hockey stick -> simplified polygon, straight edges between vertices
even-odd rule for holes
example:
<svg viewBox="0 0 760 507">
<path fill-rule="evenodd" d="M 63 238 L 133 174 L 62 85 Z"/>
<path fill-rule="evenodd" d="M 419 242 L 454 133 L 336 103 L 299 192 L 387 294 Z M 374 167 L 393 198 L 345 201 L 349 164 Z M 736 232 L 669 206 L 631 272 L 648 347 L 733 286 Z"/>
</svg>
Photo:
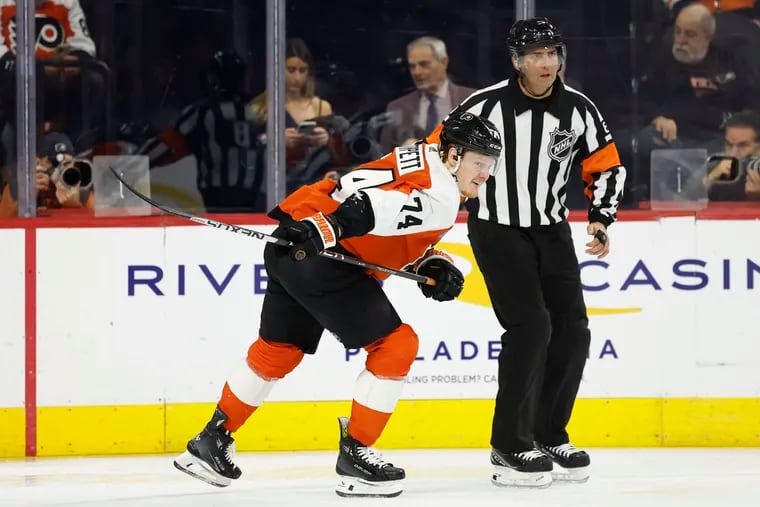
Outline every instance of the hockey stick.
<svg viewBox="0 0 760 507">
<path fill-rule="evenodd" d="M 184 218 L 196 223 L 239 234 L 283 246 L 294 246 L 289 242 L 267 234 L 243 227 L 193 215 L 161 204 L 139 192 L 122 178 L 113 167 L 109 167 L 110 170 L 120 183 L 140 199 L 168 214 Z M 434 286 L 437 282 L 433 279 L 416 273 L 393 269 L 368 262 L 336 252 L 328 250 L 322 250 L 318 255 L 345 263 L 391 275 L 397 276 L 430 286 Z M 297 254 L 303 253 L 300 250 Z"/>
</svg>

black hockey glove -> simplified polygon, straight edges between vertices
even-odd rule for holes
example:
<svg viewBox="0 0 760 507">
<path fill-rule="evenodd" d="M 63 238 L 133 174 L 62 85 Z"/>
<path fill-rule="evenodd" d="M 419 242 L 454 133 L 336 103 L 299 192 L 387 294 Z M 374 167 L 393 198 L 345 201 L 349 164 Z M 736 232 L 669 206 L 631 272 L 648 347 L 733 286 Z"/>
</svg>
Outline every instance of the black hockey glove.
<svg viewBox="0 0 760 507">
<path fill-rule="evenodd" d="M 318 213 L 300 221 L 294 222 L 278 229 L 275 235 L 293 243 L 290 252 L 291 259 L 295 261 L 301 261 L 310 256 L 318 255 L 321 251 L 336 245 L 340 235 L 340 228 L 332 217 Z"/>
<path fill-rule="evenodd" d="M 369 199 L 365 193 L 359 192 L 348 197 L 332 214 L 325 216 L 321 212 L 294 223 L 278 228 L 275 235 L 294 244 L 289 254 L 294 261 L 300 261 L 309 256 L 317 255 L 322 251 L 336 245 L 338 240 L 364 235 L 374 227 L 374 213 Z"/>
<path fill-rule="evenodd" d="M 435 286 L 426 285 L 421 283 L 418 284 L 423 294 L 427 297 L 441 302 L 452 300 L 459 296 L 463 288 L 464 278 L 461 272 L 453 263 L 445 253 L 433 250 L 419 262 L 416 268 L 416 273 L 433 279 L 437 282 Z"/>
</svg>

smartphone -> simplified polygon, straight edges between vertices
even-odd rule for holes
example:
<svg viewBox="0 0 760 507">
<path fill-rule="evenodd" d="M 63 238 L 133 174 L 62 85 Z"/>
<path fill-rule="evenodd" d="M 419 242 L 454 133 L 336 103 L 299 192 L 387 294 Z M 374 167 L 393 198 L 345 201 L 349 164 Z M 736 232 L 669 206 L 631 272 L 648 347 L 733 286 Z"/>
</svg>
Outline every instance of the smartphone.
<svg viewBox="0 0 760 507">
<path fill-rule="evenodd" d="M 307 120 L 298 124 L 297 130 L 299 134 L 306 135 L 312 135 L 313 131 L 317 125 L 316 121 L 312 120 Z"/>
</svg>

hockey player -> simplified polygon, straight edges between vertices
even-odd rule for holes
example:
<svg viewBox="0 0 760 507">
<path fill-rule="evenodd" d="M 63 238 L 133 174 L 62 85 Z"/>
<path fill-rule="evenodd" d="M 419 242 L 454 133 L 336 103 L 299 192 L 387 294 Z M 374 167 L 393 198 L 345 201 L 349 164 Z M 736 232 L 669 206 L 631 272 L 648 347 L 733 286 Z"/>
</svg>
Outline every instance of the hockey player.
<svg viewBox="0 0 760 507">
<path fill-rule="evenodd" d="M 339 454 L 336 467 L 339 480 L 336 492 L 342 496 L 395 496 L 401 494 L 406 471 L 384 460 L 372 447 L 390 418 L 418 349 L 418 337 L 410 326 L 402 322 L 377 280 L 388 276 L 318 256 L 326 248 L 397 269 L 406 267 L 435 280 L 435 286 L 420 284 L 423 295 L 438 301 L 450 301 L 460 295 L 464 277 L 446 254 L 431 248 L 454 224 L 463 198 L 474 197 L 497 163 L 502 147 L 501 138 L 492 123 L 467 112 L 449 120 L 441 133 L 439 144 L 422 144 L 398 148 L 382 158 L 358 167 L 338 180 L 325 180 L 299 188 L 269 214 L 281 222 L 274 235 L 292 242 L 293 248 L 285 248 L 268 243 L 263 254 L 269 282 L 263 303 L 259 337 L 248 349 L 247 358 L 234 366 L 228 376 L 219 403 L 209 423 L 174 462 L 178 469 L 221 488 L 242 475 L 233 461 L 233 433 L 241 427 L 265 399 L 276 382 L 294 369 L 306 354 L 314 354 L 325 328 L 334 333 L 346 348 L 364 348 L 367 352 L 366 366 L 356 380 L 350 419 L 340 417 Z"/>
</svg>

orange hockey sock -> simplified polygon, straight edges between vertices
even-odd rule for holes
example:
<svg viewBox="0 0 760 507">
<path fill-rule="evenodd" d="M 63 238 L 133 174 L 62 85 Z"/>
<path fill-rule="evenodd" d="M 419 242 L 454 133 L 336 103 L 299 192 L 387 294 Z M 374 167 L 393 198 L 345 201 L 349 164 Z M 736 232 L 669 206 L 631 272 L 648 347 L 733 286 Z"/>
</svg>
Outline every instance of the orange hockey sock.
<svg viewBox="0 0 760 507">
<path fill-rule="evenodd" d="M 248 405 L 241 401 L 231 390 L 228 383 L 225 383 L 221 398 L 218 404 L 220 409 L 226 414 L 228 418 L 224 425 L 225 429 L 231 432 L 237 431 L 253 413 L 259 407 Z"/>
<path fill-rule="evenodd" d="M 375 443 L 382 433 L 390 418 L 391 413 L 382 412 L 366 407 L 354 400 L 353 400 L 350 420 L 348 430 L 351 436 L 366 446 L 370 446 Z"/>
</svg>

